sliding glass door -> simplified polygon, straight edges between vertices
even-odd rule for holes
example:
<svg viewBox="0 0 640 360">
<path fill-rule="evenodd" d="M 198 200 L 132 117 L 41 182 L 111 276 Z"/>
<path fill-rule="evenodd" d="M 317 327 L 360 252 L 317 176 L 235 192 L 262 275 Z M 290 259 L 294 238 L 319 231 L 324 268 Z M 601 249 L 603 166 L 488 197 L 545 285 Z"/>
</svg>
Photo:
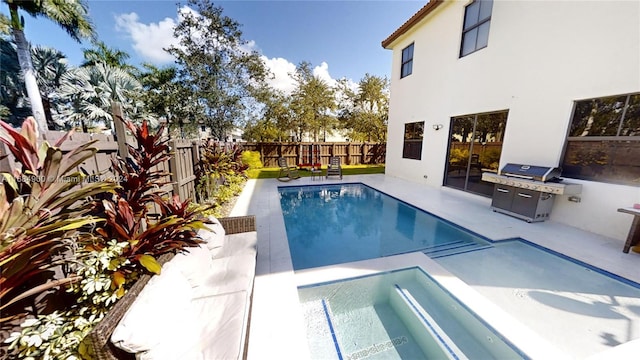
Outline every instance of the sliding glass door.
<svg viewBox="0 0 640 360">
<path fill-rule="evenodd" d="M 493 190 L 493 184 L 481 180 L 482 172 L 497 172 L 501 153 L 504 133 L 506 126 L 508 111 L 466 115 L 451 118 L 448 157 L 447 166 L 445 172 L 444 185 L 473 193 L 492 196 Z"/>
</svg>

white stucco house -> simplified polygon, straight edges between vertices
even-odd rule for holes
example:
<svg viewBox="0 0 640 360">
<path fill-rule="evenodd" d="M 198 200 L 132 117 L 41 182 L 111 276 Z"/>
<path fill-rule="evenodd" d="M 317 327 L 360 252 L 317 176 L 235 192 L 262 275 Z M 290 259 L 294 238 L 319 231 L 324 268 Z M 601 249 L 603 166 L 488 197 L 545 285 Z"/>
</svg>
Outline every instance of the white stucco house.
<svg viewBox="0 0 640 360">
<path fill-rule="evenodd" d="M 382 42 L 382 47 L 393 51 L 386 168 L 386 174 L 436 187 L 443 186 L 485 197 L 493 197 L 494 184 L 481 180 L 481 172 L 497 172 L 508 163 L 524 164 L 562 168 L 562 181 L 582 185 L 581 192 L 570 199 L 568 195 L 557 195 L 549 219 L 625 241 L 633 217 L 616 211 L 640 202 L 640 1 L 526 1 L 475 0 L 453 1 L 432 0 Z"/>
</svg>

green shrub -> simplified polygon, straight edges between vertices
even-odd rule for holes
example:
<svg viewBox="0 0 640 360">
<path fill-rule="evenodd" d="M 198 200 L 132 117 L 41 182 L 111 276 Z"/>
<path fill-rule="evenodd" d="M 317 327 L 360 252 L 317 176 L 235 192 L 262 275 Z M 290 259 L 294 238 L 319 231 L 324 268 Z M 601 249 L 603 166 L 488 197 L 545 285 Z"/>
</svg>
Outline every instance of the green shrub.
<svg viewBox="0 0 640 360">
<path fill-rule="evenodd" d="M 160 273 L 161 267 L 156 258 L 165 253 L 180 251 L 186 247 L 198 245 L 201 241 L 196 236 L 196 231 L 204 226 L 199 207 L 191 207 L 188 201 L 181 201 L 178 196 L 166 198 L 160 189 L 167 184 L 166 172 L 154 168 L 170 157 L 167 139 L 162 136 L 162 128 L 155 133 L 151 132 L 146 121 L 139 127 L 128 121 L 126 125 L 136 139 L 137 146 L 128 145 L 129 158 L 112 159 L 112 169 L 119 183 L 101 181 L 89 182 L 79 189 L 71 189 L 79 182 L 84 181 L 84 175 L 74 169 L 97 151 L 87 143 L 63 155 L 58 146 L 49 147 L 46 143 L 39 152 L 36 141 L 35 121 L 26 121 L 21 134 L 0 122 L 10 136 L 0 138 L 24 167 L 20 179 L 43 179 L 32 183 L 18 180 L 10 174 L 3 174 L 5 181 L 0 188 L 0 216 L 1 229 L 9 229 L 0 245 L 1 285 L 0 308 L 3 312 L 2 320 L 23 319 L 25 315 L 5 316 L 4 307 L 19 299 L 37 294 L 36 290 L 62 286 L 69 294 L 69 302 L 52 312 L 24 320 L 19 331 L 13 332 L 5 342 L 18 358 L 59 359 L 94 358 L 82 340 L 135 281 L 140 273 Z M 62 281 L 48 282 L 25 292 L 24 280 L 31 274 L 48 270 L 55 264 L 65 264 L 69 275 Z M 147 214 L 150 204 L 155 204 L 161 212 L 156 220 Z M 54 252 L 57 248 L 73 250 L 71 258 L 59 259 L 60 252 Z M 78 208 L 71 206 L 87 197 L 93 197 L 93 201 Z M 5 283 L 8 290 L 16 289 L 5 302 Z M 32 207 L 29 212 L 23 203 Z M 73 237 L 69 234 L 69 230 L 74 230 Z"/>
<path fill-rule="evenodd" d="M 501 149 L 497 148 L 490 148 L 484 151 L 480 157 L 480 160 L 484 167 L 497 170 L 500 157 L 501 153 Z"/>
<path fill-rule="evenodd" d="M 452 163 L 467 163 L 469 156 L 469 151 L 466 149 L 461 149 L 455 148 L 450 151 L 450 156 L 449 156 L 451 164 Z"/>
<path fill-rule="evenodd" d="M 263 165 L 260 159 L 260 153 L 256 151 L 243 151 L 241 155 L 241 159 L 242 163 L 248 166 L 248 169 L 258 169 L 263 168 Z"/>
<path fill-rule="evenodd" d="M 122 256 L 123 252 L 130 243 L 112 240 L 104 247 L 99 249 L 88 246 L 80 251 L 77 271 L 81 278 L 81 282 L 73 283 L 66 291 L 75 295 L 77 304 L 64 311 L 56 311 L 52 313 L 27 319 L 21 324 L 21 331 L 11 333 L 5 342 L 10 344 L 9 349 L 17 351 L 20 358 L 61 359 L 92 359 L 88 347 L 83 344 L 84 339 L 94 326 L 101 321 L 114 303 L 123 295 L 125 290 L 123 286 L 125 282 L 130 284 L 138 278 L 138 273 L 134 272 L 127 274 L 121 271 L 121 267 L 129 265 L 129 261 Z"/>
</svg>

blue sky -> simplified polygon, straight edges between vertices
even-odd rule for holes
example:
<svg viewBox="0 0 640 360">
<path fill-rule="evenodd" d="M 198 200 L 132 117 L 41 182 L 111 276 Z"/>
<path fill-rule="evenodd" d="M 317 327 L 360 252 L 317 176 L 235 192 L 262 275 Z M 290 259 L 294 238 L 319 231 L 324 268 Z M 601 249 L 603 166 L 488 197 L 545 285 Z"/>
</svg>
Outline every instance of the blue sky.
<svg viewBox="0 0 640 360">
<path fill-rule="evenodd" d="M 244 39 L 251 42 L 251 47 L 259 51 L 276 76 L 282 76 L 301 61 L 309 61 L 315 68 L 316 73 L 327 80 L 345 77 L 356 82 L 367 73 L 390 77 L 391 52 L 380 47 L 381 41 L 393 32 L 423 6 L 427 1 L 237 1 L 213 1 L 224 9 L 223 13 L 241 23 Z M 88 4 L 91 18 L 97 29 L 98 37 L 108 45 L 126 51 L 131 55 L 130 62 L 135 65 L 145 62 L 163 65 L 172 63 L 171 57 L 163 53 L 161 49 L 172 39 L 171 27 L 178 20 L 178 6 L 175 0 L 101 1 L 90 0 Z M 91 47 L 89 43 L 77 44 L 50 21 L 41 18 L 35 19 L 25 15 L 26 35 L 33 45 L 51 46 L 66 54 L 71 64 L 78 65 L 82 60 L 82 49 Z M 6 5 L 2 4 L 1 12 L 7 13 Z M 287 88 L 287 84 L 281 83 L 275 87 Z"/>
</svg>

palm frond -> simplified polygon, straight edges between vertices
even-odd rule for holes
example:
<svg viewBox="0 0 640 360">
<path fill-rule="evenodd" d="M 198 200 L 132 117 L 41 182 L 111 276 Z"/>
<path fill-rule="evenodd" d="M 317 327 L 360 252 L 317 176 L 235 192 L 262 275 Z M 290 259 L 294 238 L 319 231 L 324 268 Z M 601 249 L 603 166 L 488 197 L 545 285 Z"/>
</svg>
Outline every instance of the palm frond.
<svg viewBox="0 0 640 360">
<path fill-rule="evenodd" d="M 9 35 L 11 30 L 11 22 L 9 18 L 5 15 L 4 14 L 0 14 L 0 34 Z"/>
<path fill-rule="evenodd" d="M 95 29 L 88 16 L 88 9 L 85 1 L 79 0 L 43 0 L 34 2 L 26 1 L 19 2 L 21 8 L 28 12 L 23 4 L 28 3 L 35 3 L 40 5 L 35 16 L 41 15 L 48 18 L 57 24 L 71 36 L 75 40 L 79 42 L 83 39 L 87 38 L 91 39 L 95 38 Z"/>
</svg>

